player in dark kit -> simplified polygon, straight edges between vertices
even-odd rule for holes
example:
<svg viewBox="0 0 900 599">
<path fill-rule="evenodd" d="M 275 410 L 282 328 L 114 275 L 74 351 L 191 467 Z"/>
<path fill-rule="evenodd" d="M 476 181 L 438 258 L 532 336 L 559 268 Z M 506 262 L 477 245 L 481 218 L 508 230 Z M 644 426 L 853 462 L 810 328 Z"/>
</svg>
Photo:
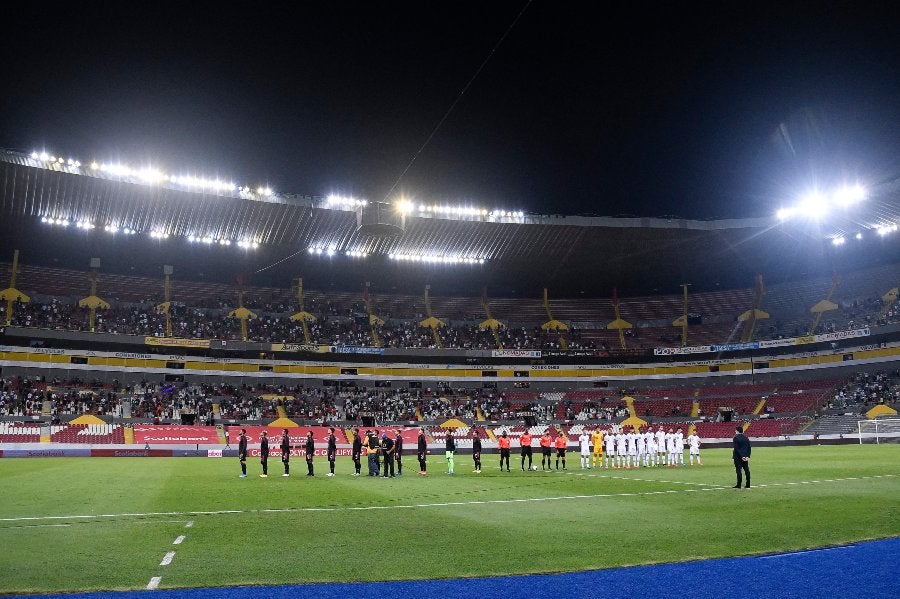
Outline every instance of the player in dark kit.
<svg viewBox="0 0 900 599">
<path fill-rule="evenodd" d="M 420 467 L 419 475 L 426 475 L 427 471 L 427 462 L 426 464 L 428 450 L 427 447 L 427 438 L 425 434 L 424 429 L 420 429 L 419 435 L 417 441 L 417 455 Z"/>
<path fill-rule="evenodd" d="M 267 463 L 269 455 L 269 449 L 267 433 L 264 429 L 262 432 L 260 444 L 260 461 L 263 471 L 260 477 L 267 478 Z"/>
<path fill-rule="evenodd" d="M 307 476 L 314 476 L 314 467 L 313 463 L 314 451 L 315 451 L 313 435 L 312 431 L 309 431 L 306 439 L 304 448 L 305 450 L 305 458 L 308 470 Z"/>
<path fill-rule="evenodd" d="M 383 455 L 383 466 L 384 470 L 383 477 L 394 477 L 394 461 L 393 454 L 395 445 L 393 440 L 385 433 L 383 432 L 381 442 L 381 451 Z"/>
<path fill-rule="evenodd" d="M 354 437 L 352 448 L 352 458 L 355 470 L 352 476 L 360 476 L 361 465 L 362 443 L 360 436 L 359 428 L 353 429 Z"/>
<path fill-rule="evenodd" d="M 335 429 L 333 427 L 329 429 L 329 433 L 327 449 L 327 457 L 329 464 L 330 472 L 325 476 L 334 477 L 334 472 L 337 449 L 336 444 L 336 438 L 334 433 Z"/>
<path fill-rule="evenodd" d="M 281 453 L 281 459 L 283 463 L 284 469 L 283 477 L 289 477 L 290 442 L 290 439 L 288 429 L 284 428 L 283 431 L 280 447 Z"/>
<path fill-rule="evenodd" d="M 474 472 L 481 474 L 481 456 L 482 446 L 480 438 L 477 432 L 473 435 L 473 450 Z"/>
<path fill-rule="evenodd" d="M 403 441 L 401 432 L 398 428 L 394 442 L 394 455 L 396 464 L 397 476 L 402 476 L 402 464 L 401 460 L 403 445 Z"/>
<path fill-rule="evenodd" d="M 242 473 L 241 472 L 240 478 L 246 478 L 247 441 L 246 433 L 246 429 L 241 429 L 238 446 L 238 455 Z"/>
</svg>

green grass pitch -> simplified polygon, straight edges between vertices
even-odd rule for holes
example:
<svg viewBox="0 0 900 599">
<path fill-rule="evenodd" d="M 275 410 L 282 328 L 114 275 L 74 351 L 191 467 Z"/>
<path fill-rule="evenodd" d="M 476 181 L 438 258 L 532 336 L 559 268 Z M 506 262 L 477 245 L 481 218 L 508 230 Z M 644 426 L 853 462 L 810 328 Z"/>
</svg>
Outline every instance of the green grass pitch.
<svg viewBox="0 0 900 599">
<path fill-rule="evenodd" d="M 406 475 L 392 479 L 352 478 L 349 459 L 339 460 L 336 478 L 325 477 L 326 461 L 317 458 L 317 477 L 307 478 L 303 460 L 293 460 L 294 476 L 282 479 L 280 461 L 270 459 L 270 478 L 261 480 L 258 461 L 248 461 L 249 478 L 241 480 L 237 459 L 168 458 L 0 459 L 0 593 L 143 589 L 153 577 L 160 577 L 158 588 L 458 577 L 582 570 L 792 550 L 900 535 L 900 445 L 867 446 L 754 448 L 752 466 L 754 489 L 735 490 L 730 450 L 705 450 L 703 467 L 581 471 L 577 455 L 570 456 L 568 473 L 521 472 L 514 458 L 512 474 L 498 471 L 496 456 L 486 456 L 482 475 L 473 474 L 469 456 L 457 456 L 457 475 L 448 477 L 442 456 L 430 456 L 428 477 L 417 476 L 415 456 L 405 456 Z M 174 551 L 169 565 L 159 565 L 167 553 Z"/>
</svg>

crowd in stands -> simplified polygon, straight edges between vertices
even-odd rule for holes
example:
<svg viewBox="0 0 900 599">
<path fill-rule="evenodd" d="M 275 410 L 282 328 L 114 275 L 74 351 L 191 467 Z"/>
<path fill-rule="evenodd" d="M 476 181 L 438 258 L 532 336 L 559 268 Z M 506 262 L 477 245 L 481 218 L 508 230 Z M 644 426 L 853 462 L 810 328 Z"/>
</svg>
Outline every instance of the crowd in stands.
<svg viewBox="0 0 900 599">
<path fill-rule="evenodd" d="M 498 340 L 506 349 L 561 349 L 560 334 L 554 331 L 543 331 L 537 321 L 524 326 L 520 324 L 493 332 L 479 327 L 483 314 L 454 311 L 453 318 L 443 317 L 448 325 L 437 330 L 441 346 L 462 349 L 496 349 Z M 365 306 L 361 303 L 349 301 L 345 304 L 323 300 L 309 300 L 304 307 L 318 319 L 306 325 L 310 343 L 331 345 L 373 345 L 373 336 Z M 176 301 L 170 307 L 171 337 L 235 340 L 242 337 L 241 321 L 227 316 L 237 305 L 221 298 L 216 300 L 194 300 L 189 305 Z M 90 331 L 90 310 L 78 306 L 76 296 L 67 296 L 41 296 L 28 303 L 14 303 L 11 325 L 21 327 Z M 285 299 L 262 300 L 247 294 L 244 304 L 256 314 L 247 321 L 248 340 L 256 342 L 305 343 L 306 337 L 302 323 L 289 318 L 298 308 Z M 95 312 L 94 332 L 160 337 L 168 335 L 166 317 L 156 309 L 158 301 L 149 298 L 142 301 L 123 302 L 111 301 L 112 308 Z M 385 323 L 375 327 L 382 346 L 406 348 L 435 348 L 437 344 L 433 331 L 418 325 L 424 315 L 416 311 L 414 306 L 385 300 L 391 309 L 380 313 Z M 900 306 L 885 308 L 882 298 L 876 297 L 841 300 L 838 310 L 828 313 L 815 332 L 820 333 L 869 326 L 879 326 L 900 322 Z M 680 331 L 665 321 L 634 322 L 634 328 L 624 332 L 630 351 L 650 351 L 654 346 L 680 345 Z M 618 339 L 605 330 L 605 321 L 590 325 L 575 323 L 561 336 L 568 348 L 610 353 L 619 351 Z M 809 323 L 774 316 L 771 320 L 759 324 L 757 338 L 789 337 L 807 334 Z M 702 337 L 701 343 L 722 342 L 733 333 L 735 315 L 711 318 L 717 323 L 695 327 L 695 338 Z M 0 320 L 6 320 L 6 304 L 0 306 Z"/>
<path fill-rule="evenodd" d="M 900 371 L 896 370 L 890 373 L 883 371 L 873 373 L 863 372 L 857 373 L 844 385 L 837 390 L 827 406 L 832 409 L 841 409 L 858 407 L 867 408 L 879 404 L 900 404 Z"/>
</svg>

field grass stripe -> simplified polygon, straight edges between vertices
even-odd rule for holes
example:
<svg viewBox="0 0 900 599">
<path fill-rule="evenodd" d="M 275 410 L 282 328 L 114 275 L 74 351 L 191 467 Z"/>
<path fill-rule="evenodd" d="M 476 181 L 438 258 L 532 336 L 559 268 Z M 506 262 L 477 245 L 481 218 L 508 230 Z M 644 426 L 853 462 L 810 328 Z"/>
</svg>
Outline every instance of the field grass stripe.
<svg viewBox="0 0 900 599">
<path fill-rule="evenodd" d="M 186 535 L 180 535 L 174 540 L 173 545 L 177 545 L 182 543 L 186 537 L 184 536 Z"/>
<path fill-rule="evenodd" d="M 167 552 L 160 563 L 160 566 L 166 566 L 170 564 L 175 556 L 176 555 L 176 551 Z"/>
<path fill-rule="evenodd" d="M 194 521 L 192 520 L 186 521 L 185 528 L 192 528 L 194 523 Z"/>
<path fill-rule="evenodd" d="M 161 577 L 157 576 L 151 578 L 146 587 L 147 590 L 156 590 L 161 581 Z"/>
<path fill-rule="evenodd" d="M 111 518 L 125 518 L 130 517 L 143 518 L 159 516 L 207 516 L 236 514 L 310 512 L 341 512 L 428 508 L 433 507 L 443 507 L 521 503 L 582 499 L 592 499 L 647 496 L 665 494 L 691 493 L 732 489 L 730 485 L 683 489 L 620 493 L 607 493 L 545 497 L 424 503 L 391 505 L 350 506 L 320 507 L 271 508 L 240 510 L 221 510 L 174 512 L 156 512 L 80 515 L 56 516 L 33 516 L 6 518 L 0 518 L 0 522 L 14 522 L 60 520 L 95 520 Z M 899 477 L 899 473 L 859 477 L 835 478 L 831 482 L 857 481 Z M 756 488 L 782 487 L 791 485 L 809 484 L 813 481 L 790 481 L 778 483 L 756 484 Z M 626 477 L 620 477 L 624 480 L 636 480 Z M 821 484 L 828 481 L 817 481 Z"/>
</svg>

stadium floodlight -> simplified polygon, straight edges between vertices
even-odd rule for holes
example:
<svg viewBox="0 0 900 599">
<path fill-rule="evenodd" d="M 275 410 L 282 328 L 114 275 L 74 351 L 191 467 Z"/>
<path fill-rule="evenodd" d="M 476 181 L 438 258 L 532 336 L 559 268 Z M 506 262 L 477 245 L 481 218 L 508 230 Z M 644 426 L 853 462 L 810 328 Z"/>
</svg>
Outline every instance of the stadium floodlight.
<svg viewBox="0 0 900 599">
<path fill-rule="evenodd" d="M 846 207 L 850 206 L 866 199 L 867 195 L 867 191 L 863 186 L 856 184 L 857 185 L 843 187 L 836 191 L 833 196 L 833 201 L 837 204 Z"/>
<path fill-rule="evenodd" d="M 836 246 L 839 246 L 844 244 L 846 240 L 842 235 L 841 237 L 837 237 L 832 239 L 832 244 Z"/>
<path fill-rule="evenodd" d="M 39 156 L 40 160 L 45 162 L 49 160 L 50 158 L 50 156 L 46 153 L 48 152 L 41 152 Z"/>
<path fill-rule="evenodd" d="M 861 240 L 863 239 L 863 235 L 861 232 L 857 232 L 857 233 L 855 236 L 855 237 L 857 240 Z"/>
<path fill-rule="evenodd" d="M 408 214 L 413 211 L 414 207 L 413 203 L 407 200 L 401 200 L 396 203 L 397 210 L 403 214 Z"/>
</svg>

